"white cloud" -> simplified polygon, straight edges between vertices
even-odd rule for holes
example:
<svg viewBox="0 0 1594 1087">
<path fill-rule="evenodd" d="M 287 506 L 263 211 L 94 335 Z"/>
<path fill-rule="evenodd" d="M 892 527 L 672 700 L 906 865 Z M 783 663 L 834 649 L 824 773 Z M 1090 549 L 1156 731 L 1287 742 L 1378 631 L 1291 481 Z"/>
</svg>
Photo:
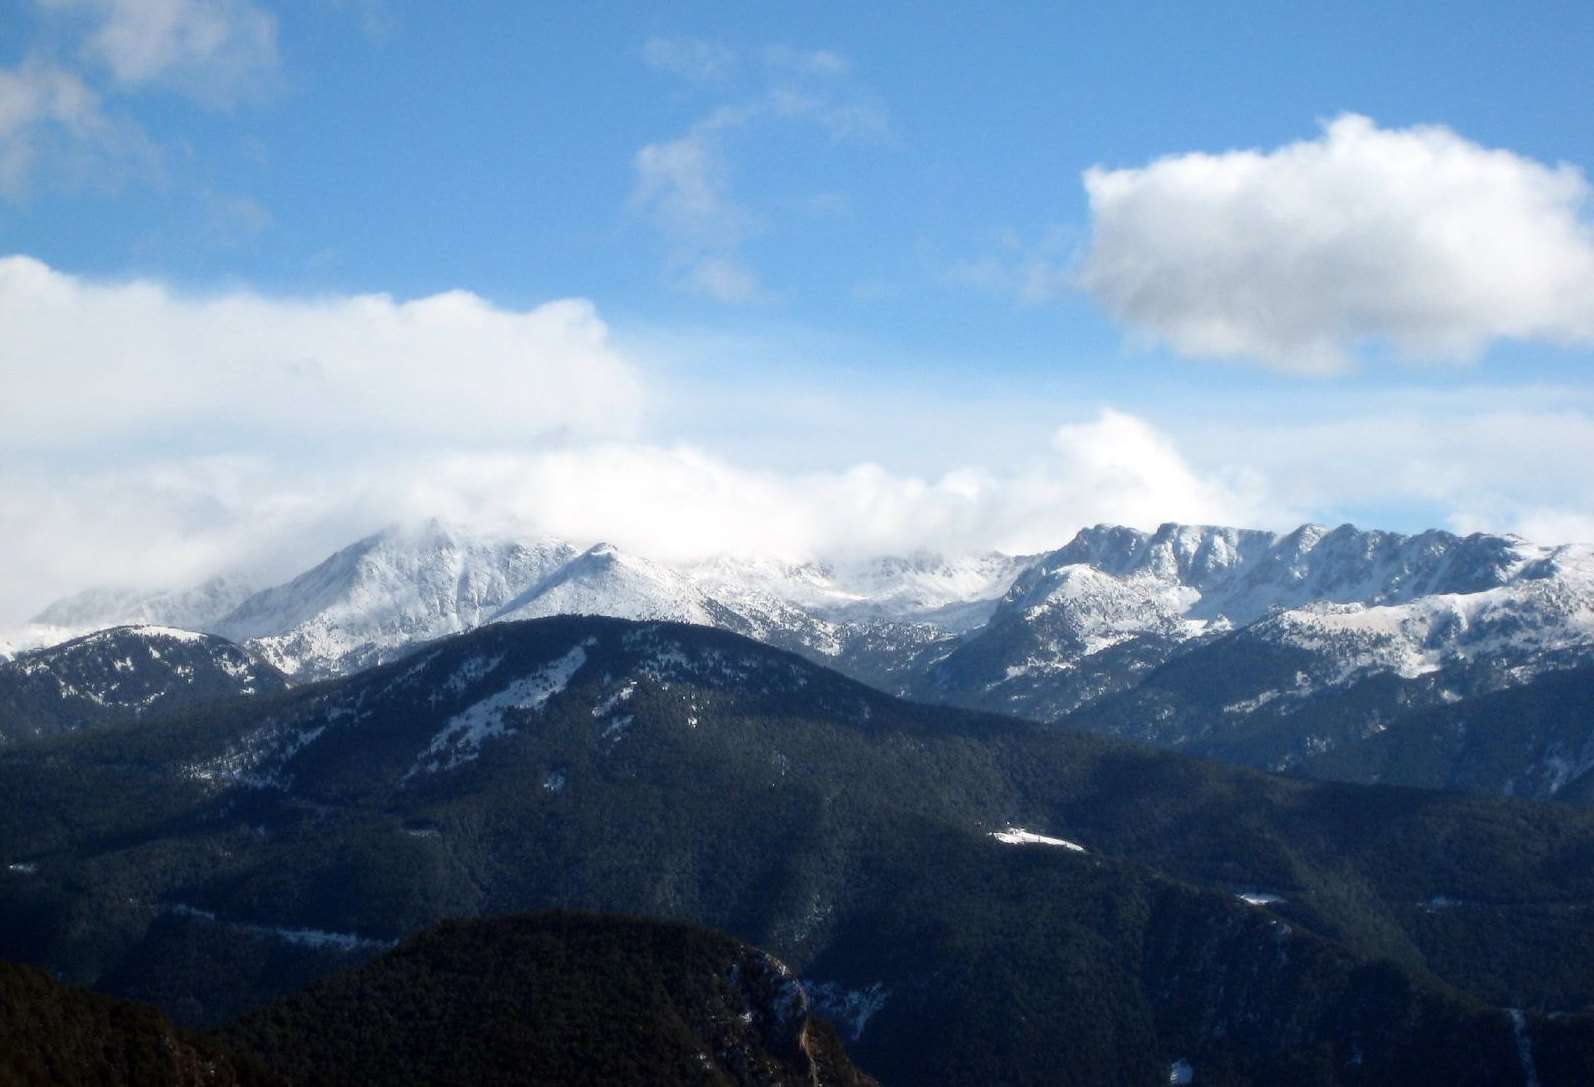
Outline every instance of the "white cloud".
<svg viewBox="0 0 1594 1087">
<path fill-rule="evenodd" d="M 939 549 L 1037 551 L 1062 545 L 1079 526 L 1102 521 L 1150 527 L 1168 519 L 1281 528 L 1349 508 L 1428 511 L 1455 529 L 1513 530 L 1551 540 L 1592 533 L 1594 400 L 1564 389 L 1380 392 L 1376 411 L 1346 399 L 1298 424 L 1243 412 L 1221 425 L 1207 412 L 1173 415 L 1181 431 L 1115 409 L 1007 444 L 992 464 L 986 425 L 1019 426 L 1014 407 L 917 400 L 912 390 L 779 385 L 777 376 L 718 386 L 696 443 L 679 441 L 700 392 L 642 376 L 655 351 L 621 354 L 587 303 L 557 302 L 525 311 L 504 310 L 462 291 L 402 303 L 381 295 L 282 300 L 244 291 L 196 297 L 153 282 L 89 283 L 18 256 L 0 266 L 0 570 L 0 629 L 22 620 L 55 597 L 97 583 L 180 585 L 239 568 L 263 579 L 292 575 L 353 538 L 391 521 L 438 515 L 468 524 L 599 540 L 670 560 L 730 551 L 801 558 Z M 803 450 L 781 471 L 748 463 L 782 442 Z M 750 436 L 733 458 L 722 447 L 744 425 Z M 859 461 L 886 448 L 898 464 Z M 760 356 L 754 343 L 732 354 Z"/>
<path fill-rule="evenodd" d="M 636 155 L 637 182 L 632 197 L 632 208 L 650 219 L 666 239 L 670 262 L 682 286 L 723 302 L 751 302 L 764 294 L 756 276 L 741 260 L 738 249 L 755 226 L 753 217 L 730 197 L 726 164 L 716 134 L 725 122 L 701 124 L 678 139 L 644 146 Z"/>
<path fill-rule="evenodd" d="M 1075 238 L 1071 231 L 1053 225 L 1032 239 L 1011 230 L 997 231 L 983 256 L 951 263 L 946 276 L 953 282 L 1010 298 L 1027 305 L 1035 305 L 1056 300 L 1072 292 L 1075 285 L 1066 254 L 1075 246 Z"/>
<path fill-rule="evenodd" d="M 656 36 L 648 39 L 643 47 L 643 59 L 651 67 L 698 83 L 716 83 L 727 79 L 738 63 L 738 56 L 735 50 L 721 43 L 686 36 Z"/>
<path fill-rule="evenodd" d="M 630 198 L 631 209 L 651 223 L 665 241 L 667 264 L 678 287 L 727 303 L 746 303 L 769 298 L 769 292 L 742 252 L 746 240 L 760 231 L 766 218 L 749 210 L 732 192 L 727 144 L 733 134 L 769 127 L 770 122 L 787 121 L 822 130 L 836 141 L 878 142 L 890 135 L 889 115 L 878 101 L 849 84 L 850 63 L 832 51 L 771 47 L 761 52 L 762 67 L 752 65 L 761 84 L 754 93 L 713 109 L 678 137 L 644 145 L 633 158 L 637 179 Z M 700 84 L 721 82 L 739 63 L 740 55 L 724 46 L 689 38 L 651 38 L 643 48 L 646 63 Z M 839 194 L 827 193 L 822 195 L 834 203 Z"/>
<path fill-rule="evenodd" d="M 684 559 L 727 553 L 804 557 L 879 554 L 916 548 L 1037 550 L 1060 545 L 1082 524 L 1103 520 L 1151 525 L 1170 517 L 1254 524 L 1263 512 L 1254 495 L 1193 472 L 1165 436 L 1141 420 L 1114 411 L 1057 429 L 1053 442 L 1022 468 L 969 466 L 922 478 L 869 463 L 824 472 L 779 472 L 743 466 L 698 446 L 573 435 L 557 441 L 514 441 L 493 425 L 502 412 L 481 397 L 459 405 L 433 394 L 443 414 L 480 413 L 482 427 L 503 439 L 491 448 L 470 434 L 438 442 L 434 421 L 406 419 L 407 402 L 395 410 L 381 382 L 366 382 L 367 401 L 339 400 L 334 411 L 307 404 L 300 432 L 262 436 L 245 427 L 230 429 L 221 454 L 172 455 L 161 440 L 175 430 L 159 391 L 138 398 L 96 383 L 110 379 L 109 367 L 75 376 L 86 416 L 115 410 L 125 433 L 87 449 L 51 447 L 49 434 L 36 433 L 22 455 L 0 458 L 0 567 L 29 575 L 0 580 L 0 628 L 20 621 L 56 597 L 92 584 L 183 585 L 221 571 L 243 570 L 259 579 L 289 577 L 357 536 L 388 522 L 435 515 L 489 529 L 555 534 L 581 542 L 607 540 L 655 558 Z M 374 415 L 388 420 L 392 432 L 352 443 L 337 433 L 340 418 Z M 168 303 L 158 292 L 126 298 L 127 311 L 88 310 L 101 322 L 116 323 L 140 304 L 163 310 Z M 469 349 L 452 354 L 460 396 L 470 396 Z M 207 329 L 168 326 L 164 341 L 173 346 Z M 176 372 L 146 373 L 164 391 L 183 384 Z M 56 408 L 57 425 L 78 441 L 80 423 Z M 57 400 L 73 381 L 55 376 Z M 421 440 L 407 440 L 405 426 L 415 426 Z"/>
<path fill-rule="evenodd" d="M 777 45 L 766 48 L 763 52 L 764 62 L 772 69 L 806 77 L 833 78 L 848 75 L 853 67 L 848 59 L 835 51 L 825 49 L 809 50 Z"/>
<path fill-rule="evenodd" d="M 833 139 L 844 141 L 878 142 L 888 138 L 891 131 L 888 111 L 877 101 L 864 98 L 836 98 L 827 94 L 816 94 L 785 88 L 776 88 L 769 96 L 769 105 L 772 113 L 779 118 L 808 121 L 825 130 Z"/>
<path fill-rule="evenodd" d="M 1288 422 L 1270 419 L 1204 425 L 1181 434 L 1180 447 L 1192 462 L 1212 473 L 1215 466 L 1240 462 L 1265 475 L 1270 500 L 1326 518 L 1354 509 L 1432 518 L 1435 526 L 1461 531 L 1511 531 L 1545 543 L 1594 539 L 1594 478 L 1586 468 L 1594 462 L 1594 408 L 1586 394 L 1550 389 L 1479 388 L 1442 396 L 1381 394 L 1382 403 L 1357 410 L 1331 409 L 1312 419 Z"/>
<path fill-rule="evenodd" d="M 1569 165 L 1549 166 L 1511 152 L 1481 147 L 1440 126 L 1382 130 L 1364 116 L 1344 115 L 1326 125 L 1321 137 L 1272 150 L 1173 155 L 1137 169 L 1085 171 L 1093 234 L 1078 281 L 1120 321 L 1188 356 L 1251 359 L 1291 373 L 1332 373 L 1349 367 L 1360 344 L 1385 341 L 1407 360 L 1465 362 L 1499 338 L 1594 344 L 1594 234 L 1584 216 L 1591 190 L 1581 171 Z"/>
<path fill-rule="evenodd" d="M 107 115 L 97 94 L 74 73 L 40 60 L 29 60 L 8 68 L 0 68 L 0 195 L 15 199 L 26 196 L 36 175 L 49 168 L 59 179 L 85 184 L 111 184 L 125 169 L 150 169 L 157 158 L 152 146 L 135 124 Z"/>
<path fill-rule="evenodd" d="M 83 45 L 85 55 L 105 68 L 116 82 L 126 87 L 157 85 L 173 87 L 209 104 L 224 105 L 268 90 L 278 68 L 277 31 L 274 15 L 249 0 L 40 0 L 48 8 L 85 12 L 94 20 Z"/>
<path fill-rule="evenodd" d="M 243 291 L 211 296 L 187 296 L 148 280 L 98 284 L 61 273 L 29 257 L 0 258 L 0 346 L 0 449 L 43 449 L 201 426 L 211 430 L 249 428 L 318 440 L 354 435 L 405 440 L 496 441 L 565 434 L 627 434 L 639 423 L 643 395 L 639 375 L 608 345 L 606 329 L 588 302 L 556 301 L 525 311 L 502 310 L 467 292 L 455 291 L 400 303 L 383 294 L 286 300 Z"/>
<path fill-rule="evenodd" d="M 1144 419 L 1113 410 L 1057 428 L 1048 447 L 1019 467 L 971 465 L 928 476 L 905 474 L 871 462 L 819 473 L 754 469 L 694 445 L 581 439 L 547 448 L 411 450 L 402 443 L 369 443 L 338 457 L 299 456 L 259 445 L 223 455 L 172 458 L 133 447 L 93 468 L 50 467 L 50 458 L 0 460 L 0 568 L 28 574 L 0 580 L 0 628 L 18 622 L 59 595 L 96 583 L 177 586 L 240 567 L 262 578 L 287 577 L 382 523 L 436 515 L 483 529 L 555 534 L 580 542 L 607 540 L 640 553 L 675 561 L 726 552 L 806 558 L 879 554 L 928 547 L 954 552 L 994 547 L 1026 553 L 1058 547 L 1083 525 L 1106 521 L 1150 528 L 1166 520 L 1286 529 L 1350 504 L 1402 507 L 1432 503 L 1452 512 L 1437 519 L 1455 531 L 1515 531 L 1544 542 L 1594 538 L 1594 485 L 1580 468 L 1594 460 L 1594 420 L 1587 412 L 1524 407 L 1443 414 L 1401 412 L 1294 427 L 1260 423 L 1179 441 Z"/>
</svg>

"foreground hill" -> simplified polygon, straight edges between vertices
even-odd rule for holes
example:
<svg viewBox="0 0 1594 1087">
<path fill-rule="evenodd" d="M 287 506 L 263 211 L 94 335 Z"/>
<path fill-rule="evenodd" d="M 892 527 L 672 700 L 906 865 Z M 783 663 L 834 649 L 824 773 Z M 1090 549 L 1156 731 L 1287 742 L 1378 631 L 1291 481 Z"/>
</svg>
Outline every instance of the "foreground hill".
<svg viewBox="0 0 1594 1087">
<path fill-rule="evenodd" d="M 224 698 L 267 694 L 284 690 L 288 683 L 282 674 L 244 649 L 219 637 L 159 625 L 110 628 L 45 649 L 28 652 L 0 664 L 0 742 L 135 720 L 166 710 Z"/>
<path fill-rule="evenodd" d="M 865 1087 L 875 1082 L 853 1068 L 831 1026 L 813 1018 L 802 984 L 782 963 L 767 954 L 716 933 L 688 925 L 568 913 L 552 913 L 487 921 L 451 922 L 429 930 L 365 966 L 339 974 L 256 1012 L 222 1032 L 227 1040 L 296 1084 L 382 1083 L 388 1087 L 483 1087 L 533 1083 L 557 1087 L 610 1084 Z"/>
<path fill-rule="evenodd" d="M 186 1021 L 217 1023 L 446 917 L 572 906 L 689 919 L 767 948 L 810 978 L 813 1005 L 838 1020 L 859 1063 L 889 1083 L 1158 1081 L 1181 1061 L 1217 1082 L 1410 1083 L 1511 1081 L 1528 1052 L 1543 1083 L 1584 1082 L 1594 1055 L 1594 928 L 1594 812 L 1477 797 L 1285 780 L 1012 720 L 902 702 L 769 647 L 701 626 L 563 618 L 488 627 L 432 646 L 411 658 L 329 684 L 0 753 L 0 847 L 12 868 L 0 873 L 0 954 L 43 963 L 105 990 L 154 1001 Z"/>
<path fill-rule="evenodd" d="M 865 1087 L 875 1082 L 853 1068 L 831 1026 L 812 1017 L 803 984 L 772 956 L 705 929 L 641 919 L 557 913 L 475 922 L 452 922 L 427 931 L 364 967 L 335 975 L 304 992 L 285 998 L 210 1037 L 179 1030 L 153 1008 L 66 986 L 29 967 L 0 962 L 0 1084 L 95 1084 L 106 1087 L 284 1087 L 297 1084 L 462 1087 L 521 1084 L 563 1087 L 610 1084 Z"/>
<path fill-rule="evenodd" d="M 99 1087 L 280 1087 L 283 1081 L 214 1040 L 179 1030 L 154 1008 L 63 985 L 37 969 L 0 961 L 0 1084 L 28 1087 L 45 1084 L 88 1085 Z"/>
</svg>

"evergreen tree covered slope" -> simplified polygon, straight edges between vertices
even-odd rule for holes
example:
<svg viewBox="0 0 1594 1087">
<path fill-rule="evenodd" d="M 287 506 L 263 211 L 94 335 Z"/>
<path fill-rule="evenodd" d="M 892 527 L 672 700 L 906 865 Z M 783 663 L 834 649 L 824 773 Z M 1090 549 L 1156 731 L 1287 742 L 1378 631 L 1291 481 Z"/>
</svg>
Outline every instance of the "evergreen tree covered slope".
<svg viewBox="0 0 1594 1087">
<path fill-rule="evenodd" d="M 63 985 L 34 968 L 0 962 L 0 1083 L 10 1087 L 37 1087 L 48 1084 L 106 1087 L 279 1087 L 281 1080 L 214 1041 L 178 1030 L 156 1009 Z"/>
<path fill-rule="evenodd" d="M 1360 743 L 1333 749 L 1306 758 L 1301 770 L 1316 777 L 1365 782 L 1392 781 L 1428 787 L 1460 789 L 1594 804 L 1594 666 L 1545 674 L 1528 683 L 1453 704 L 1428 707 L 1397 716 Z"/>
<path fill-rule="evenodd" d="M 61 984 L 33 968 L 0 962 L 0 1085 L 93 1084 L 111 1087 L 286 1087 L 290 1085 L 453 1085 L 535 1084 L 552 1087 L 610 1084 L 867 1087 L 875 1082 L 853 1067 L 832 1027 L 812 1017 L 800 981 L 777 959 L 719 934 L 690 925 L 584 914 L 552 913 L 487 921 L 444 923 L 360 969 L 340 973 L 206 1037 L 177 1029 L 156 1009 Z"/>
<path fill-rule="evenodd" d="M 812 1017 L 801 983 L 778 959 L 719 934 L 686 924 L 571 913 L 547 913 L 483 921 L 449 922 L 419 935 L 365 966 L 338 974 L 254 1013 L 221 1032 L 235 1046 L 254 1053 L 293 1084 L 381 1083 L 390 1087 L 469 1087 L 533 1083 L 574 1087 L 616 1084 L 864 1087 L 875 1082 L 854 1069 L 831 1026 Z"/>
<path fill-rule="evenodd" d="M 30 958 L 198 1021 L 218 1022 L 444 917 L 575 906 L 690 919 L 768 948 L 811 980 L 815 1009 L 836 1019 L 858 1062 L 886 1083 L 1162 1081 L 1183 1060 L 1208 1082 L 1414 1083 L 1413 1070 L 1433 1070 L 1448 1082 L 1501 1082 L 1520 1076 L 1523 1039 L 1543 1082 L 1577 1082 L 1594 1044 L 1581 1011 L 1593 1001 L 1594 815 L 1579 810 L 1458 795 L 1287 780 L 1016 721 L 897 701 L 791 656 L 725 632 L 669 624 L 562 618 L 490 627 L 431 646 L 414 657 L 330 684 L 11 750 L 0 756 L 0 785 L 21 801 L 0 811 L 0 845 L 11 868 L 0 873 L 7 956 Z M 1505 1008 L 1525 1008 L 1520 1036 Z"/>
</svg>

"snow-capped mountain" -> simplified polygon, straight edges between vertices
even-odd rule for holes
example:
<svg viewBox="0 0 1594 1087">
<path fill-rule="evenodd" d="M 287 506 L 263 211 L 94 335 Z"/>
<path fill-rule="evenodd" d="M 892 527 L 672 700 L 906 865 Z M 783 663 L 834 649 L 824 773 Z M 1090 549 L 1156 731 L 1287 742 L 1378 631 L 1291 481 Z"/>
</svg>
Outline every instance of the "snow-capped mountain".
<svg viewBox="0 0 1594 1087">
<path fill-rule="evenodd" d="M 491 621 L 511 621 L 565 614 L 596 615 L 645 620 L 666 620 L 716 626 L 715 603 L 686 575 L 663 564 L 623 552 L 608 544 L 598 544 L 577 555 L 528 587 L 491 616 Z"/>
<path fill-rule="evenodd" d="M 666 564 L 602 543 L 583 548 L 561 540 L 530 541 L 482 536 L 434 520 L 421 526 L 390 528 L 347 547 L 294 580 L 253 595 L 208 628 L 248 645 L 289 675 L 307 679 L 343 674 L 394 658 L 417 644 L 486 624 L 568 614 L 679 621 L 721 627 L 794 651 L 893 689 L 907 689 L 913 666 L 930 646 L 949 648 L 958 633 L 983 620 L 1026 559 L 994 554 L 955 560 L 929 554 L 846 563 L 795 563 L 726 557 L 689 564 Z"/>
<path fill-rule="evenodd" d="M 1511 536 L 1430 532 L 1412 535 L 1306 525 L 1286 534 L 1170 523 L 1150 533 L 1111 525 L 1084 529 L 1066 546 L 1037 558 L 996 554 L 802 562 L 725 556 L 691 563 L 665 563 L 606 545 L 484 536 L 434 521 L 361 539 L 288 583 L 252 595 L 207 628 L 236 640 L 296 679 L 341 675 L 410 653 L 417 645 L 493 623 L 576 613 L 715 626 L 787 649 L 887 691 L 1127 736 L 1255 765 L 1297 768 L 1376 734 L 1407 714 L 1525 684 L 1548 671 L 1594 662 L 1594 546 L 1543 547 Z M 40 615 L 74 622 L 175 596 L 140 598 L 84 595 Z M 212 587 L 192 595 L 215 600 L 225 595 Z"/>
<path fill-rule="evenodd" d="M 1436 671 L 1447 664 L 1484 659 L 1529 670 L 1565 651 L 1594 647 L 1594 545 L 1573 545 L 1551 548 L 1493 538 L 1511 546 L 1501 561 L 1461 579 L 1481 587 L 1470 591 L 1445 582 L 1429 595 L 1343 603 L 1320 601 L 1282 611 L 1255 624 L 1255 635 L 1307 650 L 1339 668 L 1327 681 L 1342 682 L 1367 671 L 1387 671 L 1408 678 Z"/>
<path fill-rule="evenodd" d="M 241 647 L 218 637 L 169 627 L 133 626 L 110 628 L 45 649 L 27 652 L 0 666 L 0 741 L 134 719 L 159 711 L 223 698 L 271 693 L 286 688 L 286 677 Z"/>
<path fill-rule="evenodd" d="M 994 552 L 962 557 L 949 557 L 922 551 L 906 557 L 885 557 L 847 562 L 782 563 L 778 561 L 722 557 L 691 566 L 689 574 L 713 596 L 739 610 L 754 611 L 777 599 L 833 622 L 927 622 L 950 631 L 962 632 L 982 625 L 1020 572 L 1035 560 L 1032 556 L 1015 556 Z"/>
<path fill-rule="evenodd" d="M 255 591 L 247 582 L 235 577 L 219 576 L 187 589 L 140 590 L 123 588 L 92 588 L 55 602 L 29 620 L 27 624 L 0 639 L 0 659 L 6 659 L 28 649 L 56 645 L 88 633 L 119 626 L 158 626 L 208 632 Z"/>
<path fill-rule="evenodd" d="M 955 698 L 1051 720 L 1141 681 L 1150 671 L 1197 643 L 1244 629 L 1246 637 L 1306 650 L 1314 663 L 1302 685 L 1315 689 L 1374 671 L 1414 675 L 1455 657 L 1500 655 L 1526 667 L 1562 651 L 1594 647 L 1594 573 L 1587 546 L 1540 547 L 1515 537 L 1475 534 L 1464 538 L 1436 530 L 1413 536 L 1307 524 L 1285 535 L 1218 527 L 1165 524 L 1153 533 L 1105 525 L 1083 531 L 1065 547 L 1043 557 L 1020 575 L 984 627 L 966 639 L 931 676 L 931 686 Z"/>
<path fill-rule="evenodd" d="M 252 595 L 216 624 L 215 631 L 258 650 L 264 657 L 289 675 L 315 677 L 351 671 L 398 656 L 413 644 L 475 628 L 501 610 L 528 586 L 536 584 L 577 556 L 577 548 L 560 541 L 526 541 L 471 535 L 434 520 L 420 526 L 391 528 L 349 546 L 289 582 Z"/>
</svg>

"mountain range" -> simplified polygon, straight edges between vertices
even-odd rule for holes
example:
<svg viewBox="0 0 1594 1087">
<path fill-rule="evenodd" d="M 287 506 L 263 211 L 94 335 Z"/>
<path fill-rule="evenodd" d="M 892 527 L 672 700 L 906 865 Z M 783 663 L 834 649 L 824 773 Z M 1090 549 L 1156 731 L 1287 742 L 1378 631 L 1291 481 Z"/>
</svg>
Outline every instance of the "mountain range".
<svg viewBox="0 0 1594 1087">
<path fill-rule="evenodd" d="M 219 580 L 180 594 L 92 592 L 46 608 L 15 640 L 24 645 L 97 623 L 148 622 L 193 626 L 235 642 L 263 665 L 299 682 L 344 675 L 403 656 L 435 639 L 499 622 L 572 613 L 687 622 L 730 630 L 794 652 L 893 694 L 989 710 L 1161 745 L 1256 767 L 1369 781 L 1459 785 L 1540 797 L 1580 797 L 1594 791 L 1594 722 L 1570 699 L 1537 699 L 1564 670 L 1594 665 L 1594 546 L 1541 546 L 1510 536 L 1429 532 L 1414 535 L 1306 525 L 1286 534 L 1169 524 L 1151 532 L 1097 525 L 1043 556 L 921 554 L 863 561 L 798 563 L 731 557 L 667 564 L 605 545 L 485 536 L 432 520 L 363 538 L 284 584 L 246 595 L 237 581 Z M 1439 720 L 1503 737 L 1497 744 L 1441 742 L 1431 733 Z M 1535 725 L 1514 736 L 1501 708 L 1526 706 Z M 1427 746 L 1441 751 L 1422 765 L 1380 752 Z"/>
</svg>

